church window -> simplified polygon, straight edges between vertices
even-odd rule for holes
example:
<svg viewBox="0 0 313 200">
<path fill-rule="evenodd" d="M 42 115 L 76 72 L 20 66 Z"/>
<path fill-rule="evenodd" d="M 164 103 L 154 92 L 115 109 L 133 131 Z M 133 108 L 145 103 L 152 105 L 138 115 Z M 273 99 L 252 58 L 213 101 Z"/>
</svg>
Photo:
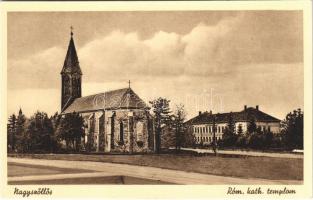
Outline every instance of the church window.
<svg viewBox="0 0 313 200">
<path fill-rule="evenodd" d="M 115 118 L 114 120 L 115 116 L 115 113 L 113 113 L 111 119 L 111 148 L 114 149 L 114 134 L 115 130 L 113 129 L 115 129 L 114 124 L 115 126 Z"/>
<path fill-rule="evenodd" d="M 139 121 L 138 123 L 137 121 L 136 128 L 137 141 L 143 141 L 143 123 Z"/>
<path fill-rule="evenodd" d="M 120 123 L 120 136 L 119 140 L 120 138 L 120 143 L 122 143 L 123 145 L 124 141 L 124 128 L 122 120 Z"/>
</svg>

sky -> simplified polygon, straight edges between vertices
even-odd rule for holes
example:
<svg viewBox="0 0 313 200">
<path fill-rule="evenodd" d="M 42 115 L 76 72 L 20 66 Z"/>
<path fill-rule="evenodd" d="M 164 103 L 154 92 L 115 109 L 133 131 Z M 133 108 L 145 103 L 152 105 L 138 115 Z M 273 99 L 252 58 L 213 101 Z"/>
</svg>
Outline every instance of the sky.
<svg viewBox="0 0 313 200">
<path fill-rule="evenodd" d="M 128 87 L 128 80 L 131 80 L 131 87 L 146 103 L 158 97 L 170 98 L 173 111 L 176 105 L 184 104 L 188 119 L 197 115 L 199 111 L 228 112 L 242 111 L 245 105 L 253 107 L 258 105 L 261 110 L 282 120 L 288 112 L 298 108 L 303 108 L 304 101 L 303 80 L 303 24 L 301 11 L 177 11 L 123 12 L 12 12 L 8 14 L 8 44 L 7 48 L 8 58 L 7 74 L 8 78 L 8 105 L 7 114 L 17 113 L 20 107 L 28 117 L 38 110 L 46 112 L 51 115 L 60 110 L 61 94 L 61 72 L 70 37 L 70 26 L 74 27 L 74 39 L 82 72 L 82 96 Z"/>
</svg>

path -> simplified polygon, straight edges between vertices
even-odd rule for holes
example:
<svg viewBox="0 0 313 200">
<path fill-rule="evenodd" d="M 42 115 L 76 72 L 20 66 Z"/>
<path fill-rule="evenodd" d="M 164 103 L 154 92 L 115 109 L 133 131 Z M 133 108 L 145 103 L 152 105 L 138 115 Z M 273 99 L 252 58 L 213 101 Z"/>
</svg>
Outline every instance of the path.
<svg viewBox="0 0 313 200">
<path fill-rule="evenodd" d="M 231 150 L 217 150 L 217 154 L 237 155 L 251 156 L 262 157 L 262 156 L 267 157 L 286 158 L 303 158 L 303 154 L 282 153 L 273 153 L 265 152 L 249 151 Z M 209 149 L 200 149 L 184 148 L 180 148 L 183 150 L 187 150 L 194 151 L 198 153 L 206 153 L 213 154 L 213 150 Z"/>
<path fill-rule="evenodd" d="M 46 166 L 64 168 L 69 168 L 93 170 L 98 172 L 90 173 L 67 174 L 28 176 L 12 177 L 8 177 L 8 181 L 44 180 L 61 179 L 70 178 L 75 176 L 79 177 L 104 176 L 108 176 L 117 175 L 148 179 L 178 184 L 239 184 L 243 185 L 260 184 L 302 184 L 302 181 L 286 180 L 276 180 L 256 179 L 252 179 L 229 177 L 220 176 L 189 172 L 173 170 L 142 166 L 136 166 L 124 164 L 119 164 L 85 161 L 75 161 L 53 160 L 36 159 L 16 158 L 8 157 L 8 162 L 12 162 L 24 164 Z"/>
</svg>

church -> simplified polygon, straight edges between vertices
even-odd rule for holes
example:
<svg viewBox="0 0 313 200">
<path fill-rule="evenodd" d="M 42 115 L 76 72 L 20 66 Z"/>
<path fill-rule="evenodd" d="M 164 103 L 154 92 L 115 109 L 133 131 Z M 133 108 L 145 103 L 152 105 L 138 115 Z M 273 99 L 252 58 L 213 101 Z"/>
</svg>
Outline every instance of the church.
<svg viewBox="0 0 313 200">
<path fill-rule="evenodd" d="M 149 106 L 129 87 L 119 89 L 82 97 L 82 74 L 73 38 L 73 33 L 71 30 L 71 36 L 67 52 L 61 74 L 61 114 L 63 115 L 74 112 L 78 113 L 83 117 L 85 125 L 85 136 L 83 139 L 83 147 L 86 151 L 101 152 L 134 153 L 149 152 L 154 151 L 154 142 L 153 119 L 149 112 Z"/>
</svg>

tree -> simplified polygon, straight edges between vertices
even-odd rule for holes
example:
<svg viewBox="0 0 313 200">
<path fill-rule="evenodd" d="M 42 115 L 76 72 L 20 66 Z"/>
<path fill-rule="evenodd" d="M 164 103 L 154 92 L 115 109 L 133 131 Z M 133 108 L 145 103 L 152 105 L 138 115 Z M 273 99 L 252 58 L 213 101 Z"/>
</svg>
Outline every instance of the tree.
<svg viewBox="0 0 313 200">
<path fill-rule="evenodd" d="M 53 125 L 51 120 L 45 112 L 42 112 L 38 111 L 30 118 L 29 123 L 28 127 L 27 125 L 27 136 L 23 137 L 26 139 L 28 135 L 31 139 L 29 142 L 29 150 L 33 152 L 52 152 L 53 148 L 53 138 L 54 132 Z"/>
<path fill-rule="evenodd" d="M 160 153 L 161 149 L 161 130 L 162 126 L 167 125 L 169 125 L 170 118 L 169 114 L 171 113 L 169 106 L 170 100 L 168 100 L 165 98 L 160 97 L 150 102 L 149 102 L 152 106 L 154 115 L 155 123 L 155 130 L 156 152 L 159 153 Z"/>
<path fill-rule="evenodd" d="M 62 140 L 65 140 L 67 149 L 68 151 L 70 146 L 78 152 L 81 144 L 81 138 L 84 137 L 84 123 L 83 119 L 79 114 L 79 113 L 74 112 L 72 113 L 67 114 L 61 119 L 60 124 L 57 133 L 58 138 Z"/>
<path fill-rule="evenodd" d="M 304 113 L 299 109 L 297 110 L 293 110 L 295 111 L 288 113 L 285 119 L 283 120 L 282 125 L 282 131 L 284 142 L 287 148 L 296 148 L 303 149 L 303 117 Z"/>
<path fill-rule="evenodd" d="M 263 134 L 263 143 L 264 147 L 268 148 L 272 146 L 273 140 L 274 137 L 272 132 L 267 130 L 268 131 L 264 131 Z"/>
<path fill-rule="evenodd" d="M 15 151 L 16 134 L 15 131 L 16 133 L 16 126 L 17 120 L 15 114 L 13 114 L 9 117 L 7 127 L 7 145 L 8 151 L 13 150 L 11 151 Z"/>
<path fill-rule="evenodd" d="M 241 147 L 246 147 L 246 136 L 243 132 L 242 126 L 240 123 L 238 126 L 237 137 L 236 146 Z"/>
<path fill-rule="evenodd" d="M 240 125 L 242 124 L 238 125 L 238 129 L 237 133 L 238 135 L 242 135 L 243 133 L 242 125 Z"/>
<path fill-rule="evenodd" d="M 186 132 L 186 127 L 184 126 L 184 122 L 186 117 L 186 113 L 184 107 L 184 105 L 180 104 L 181 105 L 176 105 L 176 107 L 173 115 L 172 116 L 172 120 L 171 122 L 175 132 L 175 147 L 176 151 L 180 150 L 181 147 L 184 134 L 185 130 Z"/>
<path fill-rule="evenodd" d="M 248 121 L 247 133 L 251 134 L 257 131 L 257 127 L 256 125 L 255 118 L 253 116 L 249 116 Z"/>
<path fill-rule="evenodd" d="M 26 150 L 27 150 L 27 141 L 26 127 L 25 129 L 26 123 L 26 118 L 22 111 L 22 109 L 20 108 L 18 116 L 17 115 L 16 126 L 15 136 L 16 140 L 15 143 L 16 147 L 15 147 L 18 152 L 23 152 Z"/>
<path fill-rule="evenodd" d="M 223 135 L 222 141 L 220 143 L 221 145 L 226 146 L 233 146 L 235 145 L 237 140 L 237 136 L 235 132 L 235 123 L 233 118 L 233 114 L 231 112 L 228 117 L 227 125 Z"/>
<path fill-rule="evenodd" d="M 194 134 L 193 133 L 193 127 L 191 126 L 188 128 L 186 128 L 184 132 L 183 133 L 183 134 L 181 142 L 181 146 L 184 147 L 190 147 L 194 148 L 196 144 L 196 138 Z M 189 126 L 185 124 L 186 126 L 187 127 Z"/>
<path fill-rule="evenodd" d="M 53 116 L 50 117 L 51 123 L 52 121 L 53 131 L 53 135 L 51 136 L 52 144 L 52 148 L 53 152 L 55 152 L 59 150 L 60 148 L 60 144 L 57 136 L 58 130 L 59 129 L 62 116 L 63 115 L 59 115 L 57 111 Z"/>
</svg>

